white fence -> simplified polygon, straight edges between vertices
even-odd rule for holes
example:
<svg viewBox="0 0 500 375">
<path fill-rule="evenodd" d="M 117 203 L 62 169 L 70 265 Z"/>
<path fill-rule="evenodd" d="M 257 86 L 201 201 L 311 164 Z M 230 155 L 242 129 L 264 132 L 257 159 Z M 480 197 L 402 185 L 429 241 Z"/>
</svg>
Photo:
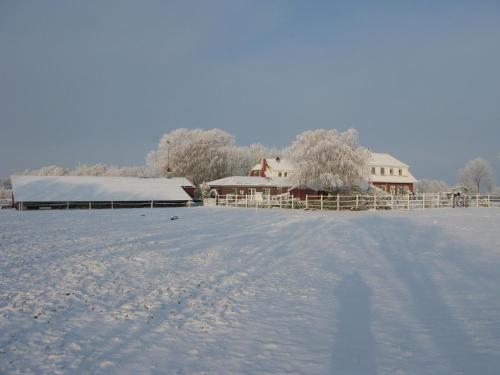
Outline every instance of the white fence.
<svg viewBox="0 0 500 375">
<path fill-rule="evenodd" d="M 215 198 L 205 199 L 203 204 L 208 206 L 212 205 L 249 208 L 271 208 L 294 209 L 317 210 L 333 210 L 337 211 L 346 210 L 354 211 L 369 210 L 406 210 L 436 208 L 451 207 L 458 206 L 457 202 L 452 196 L 445 194 L 432 194 L 389 195 L 370 195 L 366 194 L 350 195 L 306 196 L 302 201 L 290 195 L 269 196 L 262 198 L 250 195 L 220 195 Z M 468 195 L 463 202 L 463 207 L 500 207 L 500 195 Z"/>
<path fill-rule="evenodd" d="M 0 199 L 0 209 L 7 208 L 11 208 L 12 206 L 12 200 L 10 199 Z"/>
</svg>

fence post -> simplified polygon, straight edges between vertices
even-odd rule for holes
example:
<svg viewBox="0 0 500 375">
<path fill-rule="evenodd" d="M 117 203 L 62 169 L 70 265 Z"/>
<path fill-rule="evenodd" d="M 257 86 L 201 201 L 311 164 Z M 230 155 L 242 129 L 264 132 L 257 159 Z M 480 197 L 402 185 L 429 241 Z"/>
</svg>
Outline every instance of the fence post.
<svg viewBox="0 0 500 375">
<path fill-rule="evenodd" d="M 306 211 L 308 208 L 308 196 L 306 193 Z"/>
<path fill-rule="evenodd" d="M 66 204 L 66 208 L 68 211 L 69 207 L 69 201 L 67 201 Z"/>
<path fill-rule="evenodd" d="M 337 211 L 341 210 L 340 209 L 340 203 L 339 199 L 340 197 L 338 193 L 337 195 Z"/>
<path fill-rule="evenodd" d="M 425 209 L 425 193 L 423 193 L 422 196 L 422 208 Z"/>
<path fill-rule="evenodd" d="M 111 209 L 114 209 L 114 204 L 112 200 L 111 203 Z"/>
<path fill-rule="evenodd" d="M 488 208 L 491 208 L 490 195 L 489 193 L 487 196 Z"/>
<path fill-rule="evenodd" d="M 245 207 L 248 208 L 248 195 L 249 194 L 245 195 Z"/>
<path fill-rule="evenodd" d="M 393 199 L 394 197 L 392 193 L 390 197 L 391 198 L 390 202 L 390 206 L 391 210 L 395 209 L 392 207 L 394 206 Z"/>
<path fill-rule="evenodd" d="M 374 191 L 374 209 L 376 210 L 377 209 L 376 202 L 376 194 Z"/>
<path fill-rule="evenodd" d="M 279 207 L 281 210 L 282 206 L 282 197 L 280 194 L 279 199 Z"/>
<path fill-rule="evenodd" d="M 359 208 L 359 194 L 357 194 L 356 197 L 356 210 L 360 209 Z"/>
<path fill-rule="evenodd" d="M 92 208 L 90 200 L 89 203 L 89 210 L 93 209 Z"/>
<path fill-rule="evenodd" d="M 269 195 L 267 196 L 268 202 L 268 208 L 271 208 L 271 196 Z"/>
<path fill-rule="evenodd" d="M 153 201 L 151 201 L 151 210 L 153 207 Z"/>
<path fill-rule="evenodd" d="M 323 210 L 323 195 L 320 195 L 320 210 Z"/>
<path fill-rule="evenodd" d="M 440 208 L 440 195 L 438 192 L 437 199 L 437 208 Z"/>
<path fill-rule="evenodd" d="M 291 208 L 293 211 L 294 207 L 294 198 L 292 194 L 291 199 Z"/>
<path fill-rule="evenodd" d="M 476 199 L 476 207 L 479 208 L 479 194 L 477 194 Z"/>
<path fill-rule="evenodd" d="M 235 207 L 238 207 L 238 196 L 236 193 L 235 200 Z"/>
<path fill-rule="evenodd" d="M 410 195 L 408 192 L 407 197 L 407 210 L 410 210 Z"/>
</svg>

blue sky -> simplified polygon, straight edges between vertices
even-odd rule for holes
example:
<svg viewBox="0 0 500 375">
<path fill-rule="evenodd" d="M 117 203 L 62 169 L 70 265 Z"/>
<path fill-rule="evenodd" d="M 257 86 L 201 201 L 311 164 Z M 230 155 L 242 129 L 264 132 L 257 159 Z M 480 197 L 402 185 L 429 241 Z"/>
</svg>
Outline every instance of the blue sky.
<svg viewBox="0 0 500 375">
<path fill-rule="evenodd" d="M 490 161 L 500 181 L 500 135 L 500 5 L 499 1 L 296 1 L 46 1 L 26 1 L 2 0 L 0 6 L 0 177 L 17 171 L 55 164 L 71 167 L 78 163 L 143 164 L 147 152 L 155 148 L 161 135 L 179 127 L 220 128 L 234 135 L 241 146 L 259 142 L 269 146 L 283 147 L 292 141 L 297 133 L 314 128 L 357 128 L 363 145 L 375 151 L 388 152 L 409 164 L 417 178 L 436 178 L 454 182 L 456 170 L 472 157 L 481 156 Z"/>
</svg>

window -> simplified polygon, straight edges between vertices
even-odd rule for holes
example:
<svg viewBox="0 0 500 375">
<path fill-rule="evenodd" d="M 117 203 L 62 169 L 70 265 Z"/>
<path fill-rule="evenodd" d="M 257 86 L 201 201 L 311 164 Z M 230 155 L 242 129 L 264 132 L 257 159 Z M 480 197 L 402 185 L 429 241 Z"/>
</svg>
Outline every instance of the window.
<svg viewBox="0 0 500 375">
<path fill-rule="evenodd" d="M 377 168 L 373 167 L 371 169 L 371 174 L 374 175 L 376 174 L 376 169 Z"/>
<path fill-rule="evenodd" d="M 265 196 L 269 196 L 270 194 L 270 190 L 269 188 L 265 188 L 264 190 L 263 188 L 263 195 Z"/>
<path fill-rule="evenodd" d="M 256 190 L 255 188 L 251 188 L 249 189 L 249 193 L 251 196 L 255 196 L 256 194 Z"/>
<path fill-rule="evenodd" d="M 238 189 L 237 188 L 233 188 L 232 190 L 232 194 L 237 195 L 238 193 Z"/>
<path fill-rule="evenodd" d="M 389 168 L 391 169 L 389 170 L 391 177 L 394 173 L 393 172 L 393 168 Z"/>
<path fill-rule="evenodd" d="M 288 173 L 286 172 L 284 172 L 284 177 L 287 177 Z"/>
<path fill-rule="evenodd" d="M 381 175 L 385 175 L 385 168 L 382 167 L 381 169 L 380 167 Z"/>
<path fill-rule="evenodd" d="M 280 177 L 282 177 L 282 172 L 279 172 L 278 175 Z"/>
<path fill-rule="evenodd" d="M 402 176 L 403 172 L 403 171 L 400 167 L 399 172 L 399 176 Z"/>
</svg>

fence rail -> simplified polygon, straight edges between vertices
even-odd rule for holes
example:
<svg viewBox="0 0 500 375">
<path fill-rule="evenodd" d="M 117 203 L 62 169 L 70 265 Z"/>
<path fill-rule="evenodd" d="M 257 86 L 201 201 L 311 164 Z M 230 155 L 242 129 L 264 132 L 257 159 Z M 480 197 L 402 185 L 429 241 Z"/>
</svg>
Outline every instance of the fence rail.
<svg viewBox="0 0 500 375">
<path fill-rule="evenodd" d="M 408 210 L 453 207 L 461 206 L 466 207 L 500 207 L 500 195 L 469 195 L 464 198 L 463 203 L 456 200 L 451 194 L 435 194 L 428 193 L 424 194 L 392 195 L 379 195 L 367 194 L 349 195 L 307 196 L 302 201 L 290 195 L 285 195 L 258 197 L 251 195 L 222 195 L 204 200 L 204 206 L 221 206 L 251 208 L 272 208 L 339 211 L 386 210 Z"/>
<path fill-rule="evenodd" d="M 7 208 L 11 208 L 12 206 L 12 199 L 7 199 L 4 198 L 0 199 L 0 209 Z"/>
</svg>

